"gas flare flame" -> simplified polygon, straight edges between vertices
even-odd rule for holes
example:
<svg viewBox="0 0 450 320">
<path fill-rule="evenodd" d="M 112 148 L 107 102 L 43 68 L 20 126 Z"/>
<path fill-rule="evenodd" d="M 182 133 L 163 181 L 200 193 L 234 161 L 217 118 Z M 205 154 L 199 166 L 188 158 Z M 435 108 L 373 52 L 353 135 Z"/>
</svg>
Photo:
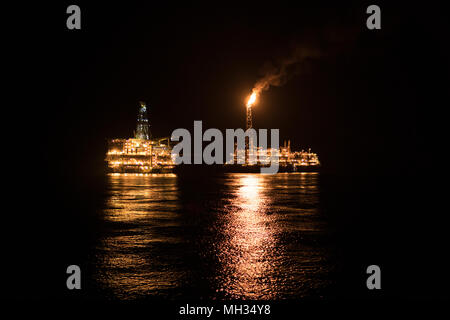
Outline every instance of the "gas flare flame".
<svg viewBox="0 0 450 320">
<path fill-rule="evenodd" d="M 253 91 L 247 102 L 247 108 L 251 107 L 256 101 L 258 95 L 256 91 Z"/>
</svg>

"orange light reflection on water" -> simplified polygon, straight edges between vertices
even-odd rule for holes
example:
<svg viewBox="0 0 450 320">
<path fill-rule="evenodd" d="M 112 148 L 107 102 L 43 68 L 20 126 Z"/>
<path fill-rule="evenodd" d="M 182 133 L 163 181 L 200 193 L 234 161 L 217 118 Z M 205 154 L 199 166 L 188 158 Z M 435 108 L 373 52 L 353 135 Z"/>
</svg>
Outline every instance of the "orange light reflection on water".
<svg viewBox="0 0 450 320">
<path fill-rule="evenodd" d="M 273 234 L 273 228 L 270 224 L 271 216 L 267 214 L 266 210 L 271 200 L 264 194 L 265 180 L 261 175 L 242 175 L 232 187 L 237 187 L 225 225 L 223 231 L 225 241 L 219 244 L 219 260 L 222 265 L 222 273 L 219 277 L 220 287 L 227 297 L 234 298 L 256 299 L 263 297 L 270 300 L 271 284 L 269 275 L 276 259 L 273 248 L 275 240 Z"/>
<path fill-rule="evenodd" d="M 115 298 L 126 299 L 133 299 L 151 294 L 163 294 L 164 290 L 169 290 L 178 286 L 184 273 L 175 269 L 170 273 L 165 272 L 160 264 L 171 263 L 170 259 L 159 258 L 152 251 L 162 243 L 178 243 L 179 239 L 174 235 L 169 234 L 161 235 L 158 229 L 163 227 L 168 228 L 179 226 L 178 201 L 178 193 L 176 185 L 176 176 L 172 174 L 158 175 L 121 174 L 108 176 L 110 189 L 103 213 L 103 219 L 110 229 L 108 236 L 101 239 L 97 249 L 97 258 L 96 279 L 103 288 L 108 288 Z"/>
</svg>

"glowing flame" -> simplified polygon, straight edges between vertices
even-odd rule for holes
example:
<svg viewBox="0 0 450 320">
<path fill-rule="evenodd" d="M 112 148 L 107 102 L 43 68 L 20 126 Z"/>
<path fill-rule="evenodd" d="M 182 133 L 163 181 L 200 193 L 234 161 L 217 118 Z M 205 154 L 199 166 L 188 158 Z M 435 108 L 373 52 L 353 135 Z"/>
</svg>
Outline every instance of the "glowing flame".
<svg viewBox="0 0 450 320">
<path fill-rule="evenodd" d="M 249 98 L 247 104 L 247 108 L 251 107 L 255 102 L 257 98 L 257 92 L 254 91 Z"/>
</svg>

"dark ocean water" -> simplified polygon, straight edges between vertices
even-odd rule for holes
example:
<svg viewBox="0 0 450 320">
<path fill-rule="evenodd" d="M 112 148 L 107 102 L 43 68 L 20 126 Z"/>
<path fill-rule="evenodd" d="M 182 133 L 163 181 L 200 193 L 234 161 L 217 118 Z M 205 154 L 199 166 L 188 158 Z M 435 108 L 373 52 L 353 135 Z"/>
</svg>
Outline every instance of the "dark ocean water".
<svg viewBox="0 0 450 320">
<path fill-rule="evenodd" d="M 70 177 L 71 186 L 58 180 L 32 179 L 35 187 L 27 189 L 28 195 L 24 197 L 23 180 L 19 180 L 14 206 L 6 214 L 11 220 L 3 225 L 10 231 L 6 243 L 6 291 L 14 298 L 73 300 L 106 300 L 157 301 L 175 303 L 191 300 L 199 301 L 260 300 L 300 302 L 314 300 L 326 301 L 352 299 L 448 298 L 448 224 L 440 199 L 445 199 L 443 192 L 428 173 L 424 176 L 332 176 L 321 173 L 280 174 L 273 175 L 247 174 L 201 175 L 99 175 L 91 179 Z M 67 290 L 67 267 L 73 264 L 81 266 L 82 290 Z M 367 290 L 367 267 L 374 264 L 381 267 L 382 290 Z M 47 188 L 42 188 L 42 181 L 46 181 Z"/>
<path fill-rule="evenodd" d="M 327 220 L 321 212 L 319 182 L 321 176 L 317 173 L 271 175 L 249 174 L 228 174 L 201 180 L 179 177 L 175 175 L 108 175 L 103 208 L 99 209 L 98 219 L 101 227 L 95 242 L 91 247 L 88 259 L 90 273 L 86 281 L 92 296 L 108 299 L 139 299 L 155 297 L 169 298 L 278 300 L 308 297 L 323 297 L 332 288 L 336 263 Z"/>
</svg>

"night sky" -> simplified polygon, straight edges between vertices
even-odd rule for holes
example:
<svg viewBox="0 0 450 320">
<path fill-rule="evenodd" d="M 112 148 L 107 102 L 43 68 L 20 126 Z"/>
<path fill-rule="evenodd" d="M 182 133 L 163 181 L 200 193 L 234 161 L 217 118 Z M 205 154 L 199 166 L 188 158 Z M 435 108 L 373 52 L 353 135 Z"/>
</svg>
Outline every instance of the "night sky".
<svg viewBox="0 0 450 320">
<path fill-rule="evenodd" d="M 316 50 L 319 54 L 294 65 L 284 85 L 263 92 L 258 105 L 254 107 L 254 128 L 280 128 L 280 140 L 290 139 L 294 149 L 310 148 L 318 153 L 326 172 L 342 174 L 371 174 L 375 170 L 396 172 L 400 162 L 409 171 L 421 166 L 414 155 L 420 150 L 429 150 L 435 139 L 428 128 L 433 128 L 442 107 L 448 80 L 448 43 L 445 31 L 447 24 L 438 5 L 424 8 L 386 5 L 382 8 L 382 30 L 368 30 L 365 25 L 367 4 L 331 5 L 324 3 L 292 6 L 263 4 L 232 7 L 210 5 L 182 6 L 91 5 L 82 3 L 82 29 L 76 32 L 65 28 L 65 5 L 56 6 L 47 11 L 39 36 L 30 40 L 29 47 L 33 46 L 33 54 L 27 62 L 32 64 L 32 84 L 44 87 L 30 103 L 33 116 L 32 131 L 41 133 L 46 129 L 44 154 L 59 157 L 63 151 L 72 169 L 84 174 L 96 174 L 102 165 L 107 138 L 132 137 L 135 126 L 138 100 L 147 101 L 152 135 L 158 137 L 169 136 L 175 128 L 192 129 L 194 120 L 202 120 L 204 128 L 245 128 L 245 100 L 257 80 L 269 69 L 278 66 L 296 51 Z M 65 176 L 67 170 L 64 163 L 60 173 Z"/>
<path fill-rule="evenodd" d="M 442 227 L 440 211 L 433 211 L 443 191 L 436 186 L 441 172 L 446 171 L 445 150 L 448 144 L 445 137 L 449 74 L 448 14 L 439 4 L 407 5 L 379 4 L 382 12 L 382 30 L 366 29 L 366 8 L 372 1 L 349 4 L 299 1 L 295 5 L 268 3 L 228 6 L 212 2 L 188 6 L 121 3 L 96 5 L 78 1 L 82 11 L 82 30 L 67 30 L 65 9 L 72 3 L 40 4 L 20 10 L 21 18 L 9 26 L 19 35 L 11 38 L 17 53 L 11 63 L 18 70 L 12 80 L 19 83 L 21 89 L 15 104 L 27 106 L 7 110 L 11 122 L 25 114 L 24 130 L 15 130 L 37 157 L 34 164 L 41 169 L 29 175 L 29 183 L 34 187 L 35 209 L 48 205 L 52 217 L 58 216 L 59 209 L 74 206 L 78 210 L 95 202 L 96 181 L 104 174 L 104 159 L 108 138 L 131 138 L 136 124 L 138 101 L 147 101 L 152 136 L 167 137 L 177 128 L 193 129 L 193 120 L 203 120 L 203 128 L 245 128 L 245 100 L 256 82 L 266 71 L 278 66 L 298 50 L 312 50 L 320 53 L 294 65 L 285 83 L 263 92 L 253 111 L 253 123 L 255 128 L 280 128 L 280 143 L 290 138 L 293 150 L 312 148 L 322 162 L 324 176 L 354 178 L 345 185 L 353 191 L 364 185 L 368 193 L 354 195 L 361 207 L 375 211 L 394 198 L 401 216 L 410 215 L 413 220 L 403 226 L 402 218 L 395 218 L 392 225 L 402 228 L 415 242 L 417 227 L 424 227 L 427 235 Z M 368 216 L 353 224 L 362 223 L 358 233 L 384 226 L 393 215 L 392 211 L 377 212 L 380 220 L 373 222 Z M 385 189 L 389 196 L 380 203 L 378 186 L 385 176 L 398 176 L 398 183 Z M 76 209 L 61 216 L 61 225 L 67 224 L 76 214 Z M 72 233 L 86 223 L 75 218 Z M 386 235 L 390 240 L 396 237 L 388 227 Z M 444 238 L 438 237 L 435 242 L 443 244 Z M 405 203 L 410 198 L 423 201 Z M 425 221 L 420 220 L 424 211 L 427 216 Z M 48 203 L 49 196 L 54 196 L 56 200 Z M 45 179 L 46 187 L 38 186 Z M 415 255 L 408 251 L 408 260 Z"/>
</svg>

